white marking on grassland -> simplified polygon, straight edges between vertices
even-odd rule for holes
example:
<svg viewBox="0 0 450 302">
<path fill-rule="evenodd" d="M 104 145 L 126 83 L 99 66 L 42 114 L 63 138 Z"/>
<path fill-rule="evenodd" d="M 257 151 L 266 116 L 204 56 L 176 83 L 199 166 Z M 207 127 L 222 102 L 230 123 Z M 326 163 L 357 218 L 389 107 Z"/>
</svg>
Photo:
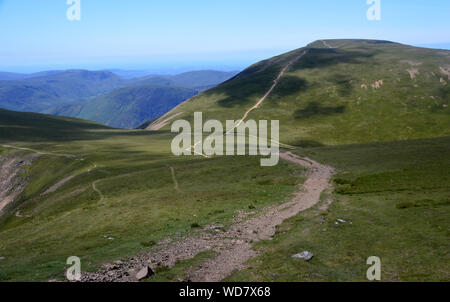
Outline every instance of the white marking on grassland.
<svg viewBox="0 0 450 302">
<path fill-rule="evenodd" d="M 183 112 L 179 112 L 179 113 L 173 115 L 161 121 L 159 121 L 160 119 L 157 120 L 147 127 L 147 130 L 156 131 L 160 130 L 162 128 L 166 125 L 172 120 L 176 117 L 182 114 L 183 114 Z"/>
<path fill-rule="evenodd" d="M 6 148 L 10 148 L 19 150 L 28 151 L 43 155 L 49 155 L 61 157 L 71 158 L 75 158 L 76 156 L 72 154 L 61 154 L 48 152 L 40 151 L 28 148 L 19 147 L 8 145 L 0 145 L 2 147 Z"/>
<path fill-rule="evenodd" d="M 97 188 L 97 183 L 98 183 L 103 180 L 105 179 L 101 179 L 94 181 L 92 184 L 92 189 L 99 194 L 100 198 L 100 201 L 98 202 L 102 202 L 104 200 L 104 196 L 102 192 Z"/>
<path fill-rule="evenodd" d="M 321 41 L 326 48 L 332 48 L 325 40 L 321 40 Z"/>
<path fill-rule="evenodd" d="M 41 196 L 44 196 L 54 192 L 59 188 L 72 179 L 77 175 L 72 175 L 67 177 L 66 177 L 58 182 L 54 185 L 52 186 L 43 193 L 42 192 Z"/>
<path fill-rule="evenodd" d="M 182 193 L 182 192 L 179 187 L 179 186 L 175 173 L 175 169 L 172 167 L 170 167 L 172 178 L 174 183 L 174 187 L 177 192 Z"/>
<path fill-rule="evenodd" d="M 233 220 L 233 224 L 226 230 L 219 230 L 213 226 L 204 227 L 203 232 L 195 233 L 179 241 L 171 238 L 162 241 L 149 251 L 132 258 L 128 261 L 117 265 L 117 269 L 112 271 L 107 269 L 94 273 L 84 273 L 82 280 L 86 282 L 102 280 L 107 282 L 118 281 L 136 281 L 134 274 L 124 274 L 130 270 L 138 272 L 142 267 L 150 265 L 153 269 L 158 265 L 171 268 L 180 260 L 192 259 L 201 252 L 212 250 L 216 252 L 217 256 L 204 262 L 198 267 L 193 267 L 188 276 L 190 281 L 221 281 L 234 271 L 244 268 L 247 260 L 259 254 L 252 249 L 252 242 L 260 240 L 269 240 L 275 233 L 277 226 L 287 219 L 314 206 L 319 202 L 322 191 L 330 186 L 330 179 L 335 172 L 333 168 L 316 162 L 307 158 L 303 158 L 288 152 L 280 154 L 282 158 L 304 168 L 308 169 L 307 179 L 294 195 L 291 200 L 280 205 L 269 206 L 253 217 L 248 219 Z M 211 234 L 211 230 L 217 231 Z"/>
</svg>

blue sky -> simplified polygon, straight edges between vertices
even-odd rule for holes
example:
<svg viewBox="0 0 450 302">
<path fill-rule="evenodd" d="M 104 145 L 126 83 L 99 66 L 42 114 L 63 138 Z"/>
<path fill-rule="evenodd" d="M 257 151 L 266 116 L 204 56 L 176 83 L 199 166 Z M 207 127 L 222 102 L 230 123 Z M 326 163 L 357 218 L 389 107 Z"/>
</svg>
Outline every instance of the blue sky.
<svg viewBox="0 0 450 302">
<path fill-rule="evenodd" d="M 381 0 L 381 21 L 368 21 L 365 14 L 369 7 L 364 0 L 172 0 L 81 0 L 81 21 L 67 21 L 66 12 L 69 7 L 64 0 L 0 0 L 0 70 L 29 72 L 47 69 L 76 68 L 100 69 L 107 68 L 176 70 L 182 68 L 213 68 L 232 69 L 241 68 L 261 59 L 303 46 L 317 39 L 334 38 L 368 38 L 390 40 L 407 44 L 446 47 L 450 46 L 450 0 Z"/>
</svg>

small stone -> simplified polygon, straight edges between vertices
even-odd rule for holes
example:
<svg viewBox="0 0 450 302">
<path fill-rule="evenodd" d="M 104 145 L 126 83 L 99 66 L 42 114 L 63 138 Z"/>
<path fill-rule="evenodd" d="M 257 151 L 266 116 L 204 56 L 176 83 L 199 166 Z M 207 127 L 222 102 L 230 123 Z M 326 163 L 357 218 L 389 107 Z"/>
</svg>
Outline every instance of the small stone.
<svg viewBox="0 0 450 302">
<path fill-rule="evenodd" d="M 6 260 L 6 257 L 0 257 L 0 261 L 5 260 Z"/>
<path fill-rule="evenodd" d="M 303 259 L 308 262 L 314 257 L 314 254 L 311 253 L 307 251 L 304 251 L 304 252 L 297 254 L 293 255 L 292 257 L 294 258 Z"/>
<path fill-rule="evenodd" d="M 143 268 L 136 274 L 136 279 L 140 281 L 141 280 L 145 279 L 153 275 L 154 275 L 154 273 L 150 267 L 147 266 Z"/>
<path fill-rule="evenodd" d="M 108 237 L 107 239 L 113 241 L 111 240 L 116 240 L 112 237 Z"/>
<path fill-rule="evenodd" d="M 347 223 L 347 221 L 342 219 L 337 219 L 337 221 L 343 223 Z"/>
</svg>

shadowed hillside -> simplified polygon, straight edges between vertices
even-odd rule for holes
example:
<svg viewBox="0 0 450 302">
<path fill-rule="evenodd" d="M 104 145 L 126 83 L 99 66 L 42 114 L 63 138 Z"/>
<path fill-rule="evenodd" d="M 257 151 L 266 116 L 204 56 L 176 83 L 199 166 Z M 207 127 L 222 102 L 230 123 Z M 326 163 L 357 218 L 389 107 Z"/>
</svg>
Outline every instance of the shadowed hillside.
<svg viewBox="0 0 450 302">
<path fill-rule="evenodd" d="M 294 145 L 302 145 L 302 141 L 314 141 L 324 144 L 332 144 L 398 140 L 450 135 L 450 51 L 418 48 L 386 41 L 358 40 L 329 40 L 314 42 L 303 48 L 258 63 L 248 68 L 227 82 L 195 97 L 179 106 L 165 117 L 183 112 L 180 118 L 191 119 L 194 111 L 203 112 L 206 119 L 215 118 L 223 121 L 231 119 L 238 120 L 247 109 L 254 105 L 270 86 L 278 73 L 294 58 L 305 52 L 305 55 L 292 64 L 273 91 L 259 108 L 251 112 L 248 119 L 280 120 L 280 133 L 282 142 Z"/>
</svg>

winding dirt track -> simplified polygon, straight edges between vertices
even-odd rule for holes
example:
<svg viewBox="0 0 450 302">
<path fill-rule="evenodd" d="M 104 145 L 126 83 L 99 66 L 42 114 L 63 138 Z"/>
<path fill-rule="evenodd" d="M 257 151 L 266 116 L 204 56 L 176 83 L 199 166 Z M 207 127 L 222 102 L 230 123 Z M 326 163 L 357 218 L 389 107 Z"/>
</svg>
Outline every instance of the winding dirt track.
<svg viewBox="0 0 450 302">
<path fill-rule="evenodd" d="M 325 40 L 321 40 L 321 41 L 326 48 L 334 48 L 328 44 Z"/>
<path fill-rule="evenodd" d="M 179 186 L 175 173 L 175 169 L 172 167 L 170 167 L 172 178 L 172 179 L 174 183 L 174 187 L 177 192 L 182 193 L 182 192 L 179 187 Z"/>
<path fill-rule="evenodd" d="M 28 148 L 25 148 L 8 145 L 0 145 L 1 147 L 19 150 L 25 151 L 29 151 L 40 155 L 50 155 L 60 157 L 72 158 L 76 158 L 76 156 L 71 154 L 62 154 L 47 152 L 40 151 Z"/>
<path fill-rule="evenodd" d="M 226 131 L 225 135 L 232 133 L 235 129 L 241 125 L 252 111 L 260 107 L 261 105 L 272 92 L 278 84 L 280 80 L 290 67 L 294 63 L 304 56 L 308 51 L 304 51 L 303 53 L 298 56 L 294 57 L 280 72 L 274 80 L 272 85 L 269 89 L 264 95 L 264 96 L 259 99 L 254 106 L 247 110 L 239 121 L 239 122 L 235 124 L 232 128 Z M 197 145 L 202 143 L 202 141 L 198 141 L 191 146 L 184 150 L 190 150 L 197 154 L 202 156 L 206 158 L 210 157 L 194 150 Z M 271 140 L 279 145 L 284 145 L 279 142 Z"/>
<path fill-rule="evenodd" d="M 245 262 L 258 254 L 252 249 L 251 243 L 260 240 L 268 240 L 275 234 L 276 226 L 280 225 L 285 220 L 296 215 L 300 212 L 310 208 L 320 201 L 320 195 L 329 185 L 330 179 L 334 172 L 333 168 L 318 163 L 308 159 L 301 158 L 289 152 L 279 154 L 284 159 L 303 167 L 308 168 L 308 178 L 300 190 L 295 195 L 292 200 L 279 206 L 269 209 L 261 215 L 244 222 L 234 225 L 225 233 L 220 235 L 216 240 L 222 241 L 226 238 L 237 238 L 237 240 L 226 241 L 222 249 L 218 251 L 218 256 L 202 265 L 200 269 L 191 273 L 190 280 L 196 282 L 218 282 L 230 275 L 233 271 L 245 268 Z"/>
<path fill-rule="evenodd" d="M 103 194 L 97 187 L 98 182 L 102 181 L 103 180 L 105 179 L 101 179 L 94 181 L 92 184 L 92 189 L 99 194 L 100 198 L 100 201 L 98 202 L 102 202 L 104 200 L 104 196 Z"/>
<path fill-rule="evenodd" d="M 275 79 L 272 86 L 270 88 L 262 98 L 258 100 L 258 101 L 255 105 L 245 112 L 243 116 L 237 124 L 231 129 L 226 132 L 226 134 L 228 134 L 241 125 L 252 111 L 258 108 L 266 99 L 272 92 L 278 84 L 283 75 L 284 75 L 291 65 L 297 61 L 304 56 L 307 52 L 305 50 L 303 53 L 298 56 L 297 56 L 290 61 L 281 71 Z"/>
<path fill-rule="evenodd" d="M 218 253 L 216 257 L 205 262 L 198 269 L 191 271 L 189 277 L 189 281 L 204 281 L 211 282 L 223 280 L 234 271 L 244 268 L 247 260 L 258 254 L 252 249 L 252 243 L 261 240 L 268 240 L 275 234 L 276 226 L 280 225 L 285 219 L 292 217 L 318 203 L 320 199 L 320 195 L 329 185 L 329 181 L 334 172 L 333 168 L 305 158 L 301 158 L 289 152 L 279 154 L 281 158 L 308 169 L 308 178 L 304 184 L 290 201 L 281 205 L 267 208 L 255 217 L 244 221 L 240 218 L 234 221 L 234 225 L 224 232 L 220 226 L 208 226 L 202 231 L 187 238 L 175 241 L 170 238 L 160 243 L 149 252 L 133 258 L 129 261 L 105 265 L 104 269 L 96 273 L 83 273 L 82 282 L 107 282 L 136 281 L 135 275 L 142 268 L 148 266 L 154 268 L 158 266 L 173 267 L 177 261 L 190 259 L 202 252 L 212 250 Z M 227 134 L 242 124 L 251 112 L 259 107 L 277 86 L 281 78 L 293 63 L 305 55 L 306 51 L 291 60 L 281 71 L 274 80 L 273 84 L 265 94 L 255 105 L 245 112 L 241 119 L 232 129 L 228 130 Z M 175 177 L 174 169 L 170 167 L 176 190 L 179 190 L 178 183 Z M 163 124 L 171 119 L 170 117 L 157 125 Z M 96 188 L 94 182 L 93 187 L 103 198 L 101 193 Z M 189 148 L 194 149 L 197 143 Z"/>
<path fill-rule="evenodd" d="M 136 281 L 135 276 L 140 269 L 146 266 L 154 268 L 158 266 L 173 267 L 177 261 L 190 259 L 202 252 L 210 250 L 217 252 L 216 257 L 205 262 L 197 269 L 190 272 L 189 281 L 199 282 L 203 281 L 210 282 L 220 281 L 230 275 L 233 271 L 245 268 L 245 261 L 258 255 L 252 248 L 252 243 L 262 240 L 268 240 L 275 234 L 276 226 L 281 224 L 285 219 L 295 216 L 300 212 L 310 208 L 319 202 L 321 193 L 329 186 L 330 179 L 334 172 L 333 168 L 306 158 L 302 158 L 288 152 L 279 154 L 283 159 L 308 169 L 306 182 L 301 186 L 290 201 L 280 205 L 266 208 L 258 215 L 247 220 L 238 217 L 227 231 L 222 231 L 222 226 L 208 226 L 190 237 L 175 241 L 168 239 L 160 243 L 149 252 L 133 258 L 129 261 L 105 265 L 104 269 L 96 273 L 83 273 L 82 282 L 113 282 Z"/>
</svg>

